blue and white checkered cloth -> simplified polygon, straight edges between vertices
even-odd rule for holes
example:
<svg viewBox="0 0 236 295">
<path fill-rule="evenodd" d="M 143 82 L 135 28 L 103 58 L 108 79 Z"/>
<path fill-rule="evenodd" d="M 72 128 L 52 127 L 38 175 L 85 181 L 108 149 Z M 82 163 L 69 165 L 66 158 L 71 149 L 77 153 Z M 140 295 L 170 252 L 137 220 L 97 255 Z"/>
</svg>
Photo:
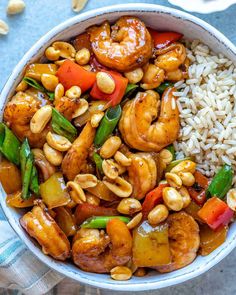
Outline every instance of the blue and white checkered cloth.
<svg viewBox="0 0 236 295">
<path fill-rule="evenodd" d="M 44 294 L 54 287 L 58 283 L 64 278 L 62 276 L 50 269 L 39 261 L 25 246 L 12 229 L 9 224 L 4 218 L 0 208 L 0 288 L 18 290 L 25 294 L 34 295 L 39 295 Z"/>
</svg>

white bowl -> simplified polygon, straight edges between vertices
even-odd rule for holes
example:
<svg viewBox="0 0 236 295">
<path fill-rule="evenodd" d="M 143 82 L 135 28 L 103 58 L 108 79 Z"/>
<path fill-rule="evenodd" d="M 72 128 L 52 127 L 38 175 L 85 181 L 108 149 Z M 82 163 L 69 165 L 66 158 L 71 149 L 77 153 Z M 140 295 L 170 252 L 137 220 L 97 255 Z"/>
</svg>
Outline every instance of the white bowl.
<svg viewBox="0 0 236 295">
<path fill-rule="evenodd" d="M 55 40 L 68 39 L 81 33 L 89 26 L 100 23 L 105 20 L 113 22 L 122 15 L 134 15 L 139 17 L 150 27 L 160 30 L 172 30 L 182 32 L 188 39 L 199 39 L 208 45 L 217 52 L 222 52 L 236 63 L 236 49 L 232 43 L 217 30 L 205 22 L 195 17 L 177 10 L 156 5 L 140 4 L 129 4 L 112 6 L 90 11 L 70 19 L 54 28 L 37 42 L 25 55 L 13 71 L 2 92 L 0 101 L 0 105 L 2 112 L 6 102 L 13 94 L 15 87 L 22 77 L 22 73 L 26 65 L 35 61 L 42 55 L 45 49 Z M 7 218 L 12 227 L 27 246 L 39 259 L 53 269 L 66 276 L 74 279 L 79 282 L 91 285 L 96 287 L 109 289 L 119 291 L 141 291 L 161 288 L 177 284 L 193 278 L 205 272 L 215 265 L 231 252 L 236 245 L 236 223 L 231 225 L 226 242 L 211 254 L 205 257 L 200 256 L 190 265 L 180 270 L 166 274 L 160 274 L 153 272 L 142 278 L 134 277 L 128 281 L 120 282 L 112 280 L 109 275 L 96 274 L 83 272 L 70 262 L 59 262 L 43 254 L 37 243 L 27 235 L 20 225 L 19 220 L 23 210 L 15 210 L 7 206 L 5 202 L 5 194 L 1 187 L 1 204 Z"/>
</svg>

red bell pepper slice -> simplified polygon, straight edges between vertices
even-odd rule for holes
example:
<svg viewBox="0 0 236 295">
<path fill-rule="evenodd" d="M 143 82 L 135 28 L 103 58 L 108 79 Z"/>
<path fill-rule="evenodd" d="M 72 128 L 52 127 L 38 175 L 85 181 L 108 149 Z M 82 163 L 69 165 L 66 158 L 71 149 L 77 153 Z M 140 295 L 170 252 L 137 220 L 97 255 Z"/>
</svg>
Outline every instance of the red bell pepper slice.
<svg viewBox="0 0 236 295">
<path fill-rule="evenodd" d="M 91 91 L 90 94 L 93 98 L 101 100 L 105 100 L 110 101 L 111 105 L 114 106 L 120 103 L 125 93 L 128 83 L 128 79 L 124 77 L 120 74 L 116 72 L 103 70 L 102 71 L 107 73 L 114 79 L 115 83 L 115 89 L 113 93 L 111 94 L 106 94 L 101 91 L 98 87 L 96 82 L 95 82 Z"/>
<path fill-rule="evenodd" d="M 192 187 L 188 187 L 187 189 L 189 193 L 191 198 L 199 205 L 203 205 L 205 203 L 206 199 L 206 191 L 203 189 L 202 189 L 199 191 L 196 190 Z"/>
<path fill-rule="evenodd" d="M 66 60 L 60 67 L 57 72 L 57 74 L 56 74 L 59 79 L 60 83 L 64 86 L 65 90 L 69 89 L 73 86 L 78 86 L 81 88 L 82 92 L 84 92 L 91 88 L 94 84 L 96 80 L 96 75 L 94 72 L 90 72 L 84 69 L 84 68 L 70 60 Z"/>
<path fill-rule="evenodd" d="M 108 208 L 100 206 L 98 206 L 86 203 L 82 203 L 84 204 L 80 204 L 76 207 L 75 214 L 74 213 L 76 224 L 78 225 L 82 224 L 85 220 L 93 216 L 114 216 L 119 215 L 116 209 L 112 208 Z"/>
<path fill-rule="evenodd" d="M 142 208 L 143 220 L 147 219 L 147 217 L 149 213 L 154 207 L 162 202 L 162 196 L 163 190 L 164 188 L 169 186 L 169 184 L 159 184 L 159 186 L 154 189 L 147 194 L 144 201 L 142 205 Z"/>
<path fill-rule="evenodd" d="M 196 183 L 201 187 L 205 189 L 207 189 L 209 185 L 209 179 L 200 172 L 196 170 L 194 174 L 195 180 Z"/>
<path fill-rule="evenodd" d="M 233 210 L 229 208 L 227 204 L 223 201 L 216 197 L 212 197 L 214 198 L 210 198 L 198 212 L 198 216 L 206 223 L 207 223 L 210 228 L 214 230 L 216 230 L 228 224 L 233 216 L 234 212 Z"/>
<path fill-rule="evenodd" d="M 167 46 L 171 44 L 172 43 L 177 41 L 183 37 L 183 34 L 176 32 L 159 32 L 149 28 L 149 31 L 153 39 L 154 43 L 154 47 L 157 49 L 162 49 Z"/>
</svg>

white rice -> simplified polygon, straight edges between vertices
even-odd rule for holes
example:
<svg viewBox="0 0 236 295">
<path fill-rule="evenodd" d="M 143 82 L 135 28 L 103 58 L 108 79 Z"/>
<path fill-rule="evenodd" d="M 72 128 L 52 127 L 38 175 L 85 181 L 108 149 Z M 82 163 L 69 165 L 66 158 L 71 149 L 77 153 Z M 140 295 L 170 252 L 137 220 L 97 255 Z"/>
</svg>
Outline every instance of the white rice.
<svg viewBox="0 0 236 295">
<path fill-rule="evenodd" d="M 179 139 L 174 144 L 177 154 L 177 159 L 186 156 L 194 156 L 198 165 L 199 170 L 203 172 L 206 176 L 213 176 L 224 163 L 231 165 L 236 172 L 236 66 L 221 54 L 217 55 L 206 46 L 197 41 L 193 41 L 188 47 L 187 51 L 187 55 L 191 62 L 189 69 L 189 80 L 176 82 L 175 86 L 179 91 L 175 93 L 178 98 L 177 103 L 180 112 L 181 124 L 181 129 Z M 236 175 L 233 182 L 236 183 Z"/>
</svg>

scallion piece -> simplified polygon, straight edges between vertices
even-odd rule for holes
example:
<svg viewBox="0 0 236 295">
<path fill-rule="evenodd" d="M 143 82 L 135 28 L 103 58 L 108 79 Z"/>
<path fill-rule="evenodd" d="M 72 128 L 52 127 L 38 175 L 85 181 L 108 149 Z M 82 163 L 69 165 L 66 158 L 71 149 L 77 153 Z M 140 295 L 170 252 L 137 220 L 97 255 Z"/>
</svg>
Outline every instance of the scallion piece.
<svg viewBox="0 0 236 295">
<path fill-rule="evenodd" d="M 30 186 L 30 190 L 37 195 L 39 195 L 40 191 L 39 193 L 39 187 L 38 174 L 37 170 L 35 166 L 33 166 L 32 171 Z"/>
<path fill-rule="evenodd" d="M 171 152 L 172 156 L 173 156 L 173 160 L 172 161 L 176 160 L 176 156 L 175 151 L 173 144 L 172 144 L 168 146 L 167 145 L 166 149 Z"/>
<path fill-rule="evenodd" d="M 21 164 L 20 163 L 20 142 L 10 129 L 3 123 L 0 123 L 0 152 L 11 162 L 17 165 Z"/>
<path fill-rule="evenodd" d="M 135 89 L 136 91 L 139 86 L 136 84 L 128 84 L 124 95 L 125 97 L 129 97 L 133 94 L 135 93 Z"/>
<path fill-rule="evenodd" d="M 117 106 L 109 108 L 106 112 L 98 128 L 95 136 L 94 143 L 96 147 L 100 147 L 106 140 L 109 136 L 114 130 L 121 116 L 122 111 L 120 105 L 117 105 Z"/>
<path fill-rule="evenodd" d="M 23 80 L 29 85 L 34 88 L 47 94 L 49 98 L 50 101 L 53 101 L 55 97 L 55 96 L 54 92 L 47 91 L 47 90 L 34 79 L 29 77 L 24 77 Z"/>
<path fill-rule="evenodd" d="M 93 228 L 95 229 L 106 228 L 107 223 L 112 219 L 117 218 L 124 222 L 124 223 L 128 223 L 130 220 L 130 218 L 129 217 L 121 216 L 95 216 L 97 217 L 92 217 L 87 219 L 87 220 L 82 223 L 81 227 L 84 228 Z"/>
<path fill-rule="evenodd" d="M 102 173 L 103 175 L 102 162 L 103 160 L 99 154 L 94 152 L 93 155 L 93 159 L 95 163 L 96 167 L 101 175 Z"/>
<path fill-rule="evenodd" d="M 166 82 L 162 83 L 158 88 L 157 86 L 156 90 L 161 96 L 163 94 L 165 90 L 169 87 L 173 87 L 175 85 L 173 83 L 169 82 Z"/>
<path fill-rule="evenodd" d="M 22 199 L 28 199 L 30 197 L 29 190 L 31 178 L 33 166 L 33 158 L 31 154 L 30 154 L 27 159 L 26 162 L 23 178 L 22 187 L 22 196 L 21 194 Z"/>
<path fill-rule="evenodd" d="M 55 109 L 53 107 L 52 114 L 52 127 L 53 129 L 56 133 L 65 137 L 72 142 L 74 141 L 77 136 L 77 131 L 75 127 L 62 115 Z"/>
</svg>

